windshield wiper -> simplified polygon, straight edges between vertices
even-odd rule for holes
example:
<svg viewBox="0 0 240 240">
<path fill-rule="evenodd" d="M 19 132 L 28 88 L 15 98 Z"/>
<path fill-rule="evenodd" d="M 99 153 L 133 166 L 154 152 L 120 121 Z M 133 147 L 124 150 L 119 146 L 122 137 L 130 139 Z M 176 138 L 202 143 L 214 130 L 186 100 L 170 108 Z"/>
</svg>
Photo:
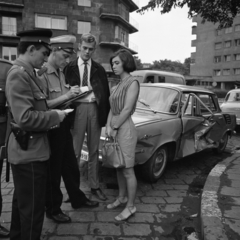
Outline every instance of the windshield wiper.
<svg viewBox="0 0 240 240">
<path fill-rule="evenodd" d="M 153 113 L 157 113 L 157 111 L 151 108 L 150 105 L 145 102 L 138 99 L 138 103 L 139 102 L 150 109 Z"/>
</svg>

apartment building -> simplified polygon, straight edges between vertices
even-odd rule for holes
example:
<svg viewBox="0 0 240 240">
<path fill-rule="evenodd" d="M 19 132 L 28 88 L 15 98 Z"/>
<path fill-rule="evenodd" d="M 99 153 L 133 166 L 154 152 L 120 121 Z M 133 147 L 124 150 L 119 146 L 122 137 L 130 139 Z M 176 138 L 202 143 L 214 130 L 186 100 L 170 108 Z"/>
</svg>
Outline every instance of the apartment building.
<svg viewBox="0 0 240 240">
<path fill-rule="evenodd" d="M 222 29 L 218 29 L 218 25 L 213 25 L 215 24 L 209 22 L 201 23 L 202 19 L 197 16 L 193 18 L 193 22 L 197 25 L 192 26 L 192 34 L 196 35 L 196 39 L 192 41 L 192 47 L 196 48 L 195 52 L 191 53 L 191 61 L 190 74 L 198 80 L 199 85 L 209 86 L 213 86 L 217 88 L 226 89 L 230 89 L 234 88 L 235 81 L 240 83 L 240 15 L 235 18 L 232 26 L 227 28 Z"/>
<path fill-rule="evenodd" d="M 137 45 L 129 42 L 129 35 L 138 31 L 138 23 L 130 17 L 130 13 L 138 9 L 138 4 L 137 0 L 0 0 L 0 57 L 12 61 L 16 59 L 17 55 L 17 46 L 19 39 L 16 35 L 18 31 L 34 29 L 51 29 L 53 32 L 53 37 L 58 35 L 71 34 L 75 35 L 78 43 L 82 34 L 91 32 L 97 39 L 99 45 L 94 54 L 94 59 L 102 64 L 106 70 L 110 70 L 109 59 L 113 52 L 121 48 L 125 48 L 133 54 L 137 54 Z M 78 44 L 76 44 L 76 49 L 78 48 Z"/>
</svg>

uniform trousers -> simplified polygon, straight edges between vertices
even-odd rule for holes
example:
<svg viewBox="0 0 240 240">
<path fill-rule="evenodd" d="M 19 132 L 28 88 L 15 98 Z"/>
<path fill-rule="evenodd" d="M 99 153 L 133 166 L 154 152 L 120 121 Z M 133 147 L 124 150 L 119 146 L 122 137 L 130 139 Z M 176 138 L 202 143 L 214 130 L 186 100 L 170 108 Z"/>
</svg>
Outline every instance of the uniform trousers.
<svg viewBox="0 0 240 240">
<path fill-rule="evenodd" d="M 63 196 L 60 186 L 62 176 L 70 201 L 73 208 L 79 208 L 87 199 L 84 193 L 79 189 L 80 185 L 80 173 L 76 157 L 74 152 L 72 136 L 70 130 L 70 123 L 68 117 L 62 122 L 61 121 L 60 127 L 49 132 L 49 138 L 51 150 L 51 154 L 49 163 L 48 168 L 47 189 L 46 198 L 46 212 L 52 215 L 56 215 L 62 212 L 61 207 Z"/>
<path fill-rule="evenodd" d="M 1 186 L 1 180 L 0 183 L 0 215 L 1 217 L 2 209 L 2 204 L 3 198 L 2 200 Z M 3 164 L 3 160 L 0 160 L 0 176 L 1 178 Z"/>
<path fill-rule="evenodd" d="M 11 164 L 12 174 L 13 172 L 14 191 L 12 205 L 12 211 L 10 233 L 10 240 L 40 240 L 41 233 L 44 219 L 45 193 L 46 188 L 47 166 L 47 161 L 42 162 L 33 162 L 25 164 L 19 164 L 17 165 Z"/>
<path fill-rule="evenodd" d="M 87 133 L 87 145 L 89 153 L 88 168 L 88 176 L 90 187 L 95 189 L 99 188 L 99 144 L 101 132 L 101 128 L 98 121 L 98 115 L 97 102 L 91 103 L 81 103 L 77 106 L 74 123 L 74 128 L 72 132 L 73 133 L 74 147 L 75 153 L 78 159 L 81 155 L 81 152 L 85 136 L 85 133 Z"/>
</svg>

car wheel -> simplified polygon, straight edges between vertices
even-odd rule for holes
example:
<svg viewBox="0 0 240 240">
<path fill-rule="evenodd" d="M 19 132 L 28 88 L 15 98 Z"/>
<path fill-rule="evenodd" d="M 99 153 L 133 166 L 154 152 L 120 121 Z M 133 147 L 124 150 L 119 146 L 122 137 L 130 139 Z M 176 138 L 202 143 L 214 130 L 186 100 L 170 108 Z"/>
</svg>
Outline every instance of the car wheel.
<svg viewBox="0 0 240 240">
<path fill-rule="evenodd" d="M 219 146 L 218 147 L 213 149 L 214 152 L 217 153 L 222 153 L 225 149 L 227 145 L 229 136 L 228 135 L 227 131 L 223 136 L 219 143 Z"/>
<path fill-rule="evenodd" d="M 142 169 L 144 173 L 144 175 L 143 175 L 146 179 L 152 183 L 156 182 L 161 176 L 163 173 L 165 169 L 167 164 L 168 154 L 167 147 L 161 147 L 157 149 L 153 155 L 146 163 L 142 165 Z"/>
</svg>

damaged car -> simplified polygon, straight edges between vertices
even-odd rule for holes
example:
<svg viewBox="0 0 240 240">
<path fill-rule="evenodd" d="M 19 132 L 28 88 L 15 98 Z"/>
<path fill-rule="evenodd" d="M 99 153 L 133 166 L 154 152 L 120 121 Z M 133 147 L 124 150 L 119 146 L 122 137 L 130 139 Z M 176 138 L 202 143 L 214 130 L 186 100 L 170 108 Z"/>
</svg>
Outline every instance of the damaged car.
<svg viewBox="0 0 240 240">
<path fill-rule="evenodd" d="M 160 178 L 164 171 L 168 162 L 177 160 L 195 153 L 211 148 L 217 153 L 223 152 L 227 144 L 229 138 L 233 134 L 236 123 L 236 114 L 222 113 L 218 103 L 217 96 L 209 90 L 191 86 L 163 83 L 159 84 L 141 84 L 139 96 L 136 110 L 132 117 L 138 132 L 138 140 L 135 152 L 136 160 L 136 165 L 141 165 L 143 171 L 143 175 L 149 182 L 155 182 Z M 88 160 L 87 146 L 85 141 L 83 148 L 81 159 Z M 105 139 L 105 129 L 102 129 L 101 139 L 99 148 L 101 160 L 101 151 L 102 145 Z"/>
</svg>

